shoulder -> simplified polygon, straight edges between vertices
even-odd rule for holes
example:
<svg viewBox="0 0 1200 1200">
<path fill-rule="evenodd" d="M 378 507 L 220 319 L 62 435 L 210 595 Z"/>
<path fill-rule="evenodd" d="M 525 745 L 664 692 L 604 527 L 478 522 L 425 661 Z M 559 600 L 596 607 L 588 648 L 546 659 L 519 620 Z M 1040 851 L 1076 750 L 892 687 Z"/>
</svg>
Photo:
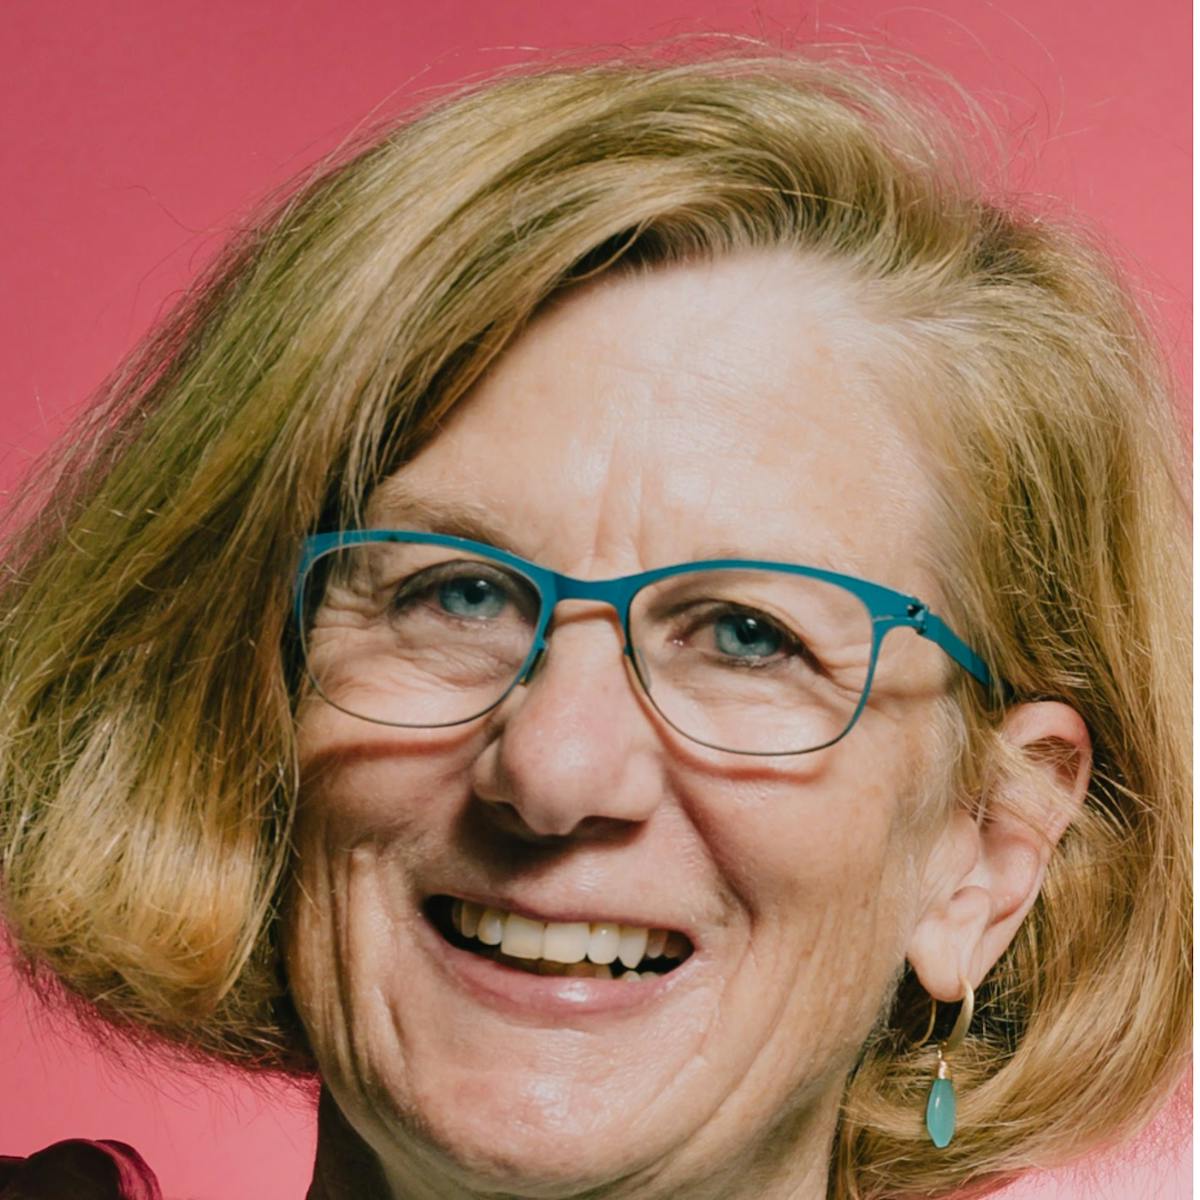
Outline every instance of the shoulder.
<svg viewBox="0 0 1200 1200">
<path fill-rule="evenodd" d="M 119 1141 L 72 1139 L 58 1142 L 26 1158 L 0 1156 L 0 1200 L 163 1200 L 156 1178 L 140 1155 L 131 1147 Z"/>
</svg>

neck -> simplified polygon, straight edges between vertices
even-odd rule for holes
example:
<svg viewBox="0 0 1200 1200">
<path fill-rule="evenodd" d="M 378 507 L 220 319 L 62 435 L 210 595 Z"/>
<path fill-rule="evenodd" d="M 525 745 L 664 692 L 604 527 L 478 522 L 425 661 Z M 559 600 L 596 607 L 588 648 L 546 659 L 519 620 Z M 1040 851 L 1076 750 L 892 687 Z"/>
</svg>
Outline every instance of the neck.
<svg viewBox="0 0 1200 1200">
<path fill-rule="evenodd" d="M 378 1158 L 348 1123 L 326 1088 L 322 1087 L 318 1107 L 318 1126 L 316 1156 L 313 1177 L 305 1200 L 392 1200 L 402 1195 L 391 1188 Z"/>
<path fill-rule="evenodd" d="M 793 1119 L 762 1140 L 758 1154 L 731 1162 L 726 1158 L 700 1179 L 677 1176 L 668 1168 L 650 1178 L 624 1179 L 607 1186 L 587 1187 L 580 1194 L 595 1200 L 827 1200 L 828 1166 L 837 1105 L 830 1112 Z M 388 1167 L 350 1125 L 326 1089 L 322 1088 L 318 1112 L 317 1151 L 313 1177 L 305 1200 L 483 1200 L 496 1198 L 496 1189 L 477 1190 L 424 1169 L 416 1155 Z M 520 1193 L 506 1192 L 510 1200 L 516 1200 Z M 569 1200 L 569 1193 L 563 1193 L 560 1200 Z"/>
</svg>

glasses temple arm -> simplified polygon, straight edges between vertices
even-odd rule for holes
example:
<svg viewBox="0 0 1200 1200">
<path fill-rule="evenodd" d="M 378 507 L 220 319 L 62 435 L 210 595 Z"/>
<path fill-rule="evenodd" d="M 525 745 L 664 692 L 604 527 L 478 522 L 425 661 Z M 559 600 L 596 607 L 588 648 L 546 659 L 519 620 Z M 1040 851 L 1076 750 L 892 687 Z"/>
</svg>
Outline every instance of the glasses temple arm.
<svg viewBox="0 0 1200 1200">
<path fill-rule="evenodd" d="M 923 609 L 914 623 L 918 633 L 936 644 L 987 689 L 996 689 L 1004 703 L 1009 703 L 1014 697 L 1014 690 L 1007 682 L 995 678 L 983 659 L 977 654 L 939 617 L 927 609 Z"/>
</svg>

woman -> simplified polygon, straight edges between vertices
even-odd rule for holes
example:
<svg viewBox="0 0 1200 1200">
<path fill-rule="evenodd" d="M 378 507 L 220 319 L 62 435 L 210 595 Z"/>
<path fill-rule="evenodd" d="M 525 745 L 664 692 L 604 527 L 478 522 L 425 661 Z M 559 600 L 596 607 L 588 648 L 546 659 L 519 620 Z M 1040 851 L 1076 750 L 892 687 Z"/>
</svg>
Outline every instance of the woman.
<svg viewBox="0 0 1200 1200">
<path fill-rule="evenodd" d="M 113 383 L 87 429 L 47 478 L 5 589 L 3 865 L 7 919 L 36 977 L 57 980 L 108 1022 L 237 1064 L 317 1074 L 322 1087 L 313 1197 L 880 1197 L 984 1194 L 1027 1165 L 1069 1159 L 1142 1123 L 1180 1073 L 1189 1012 L 1184 511 L 1168 405 L 1149 341 L 1103 260 L 1067 234 L 992 204 L 933 114 L 850 68 L 792 60 L 728 60 L 671 67 L 608 66 L 505 79 L 387 132 L 304 187 L 242 238 Z"/>
</svg>

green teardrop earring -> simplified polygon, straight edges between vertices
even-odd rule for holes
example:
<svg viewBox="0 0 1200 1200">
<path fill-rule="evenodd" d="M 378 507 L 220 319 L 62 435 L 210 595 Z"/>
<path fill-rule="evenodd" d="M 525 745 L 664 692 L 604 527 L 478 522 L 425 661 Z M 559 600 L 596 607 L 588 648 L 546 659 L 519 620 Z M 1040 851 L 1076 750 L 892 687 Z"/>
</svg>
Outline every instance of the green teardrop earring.
<svg viewBox="0 0 1200 1200">
<path fill-rule="evenodd" d="M 940 1149 L 948 1146 L 954 1135 L 956 1123 L 956 1099 L 949 1059 L 961 1046 L 972 1019 L 974 1007 L 974 992 L 968 981 L 961 979 L 963 994 L 961 1007 L 955 1024 L 948 1038 L 938 1043 L 936 1075 L 928 1095 L 925 1114 L 926 1129 L 933 1144 Z M 929 1026 L 925 1035 L 916 1045 L 925 1044 L 933 1030 L 937 1002 L 931 998 L 931 1008 Z"/>
</svg>

